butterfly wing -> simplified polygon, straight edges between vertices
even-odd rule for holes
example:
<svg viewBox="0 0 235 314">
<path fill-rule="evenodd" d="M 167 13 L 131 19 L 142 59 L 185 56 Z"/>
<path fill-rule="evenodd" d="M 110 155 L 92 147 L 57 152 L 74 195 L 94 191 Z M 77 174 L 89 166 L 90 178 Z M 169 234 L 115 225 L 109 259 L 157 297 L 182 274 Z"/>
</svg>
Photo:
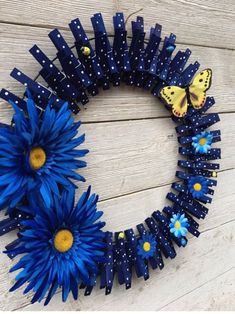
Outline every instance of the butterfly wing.
<svg viewBox="0 0 235 314">
<path fill-rule="evenodd" d="M 172 112 L 174 115 L 178 117 L 182 117 L 186 115 L 188 106 L 187 97 L 185 89 L 177 86 L 166 86 L 161 90 L 160 95 L 161 99 L 164 101 L 167 106 L 171 106 L 172 108 Z"/>
<path fill-rule="evenodd" d="M 210 69 L 206 69 L 204 70 L 198 74 L 197 74 L 192 83 L 189 87 L 189 93 L 190 101 L 192 105 L 195 109 L 199 109 L 203 107 L 205 103 L 206 97 L 206 91 L 210 88 L 211 84 L 212 76 L 212 70 Z"/>
</svg>

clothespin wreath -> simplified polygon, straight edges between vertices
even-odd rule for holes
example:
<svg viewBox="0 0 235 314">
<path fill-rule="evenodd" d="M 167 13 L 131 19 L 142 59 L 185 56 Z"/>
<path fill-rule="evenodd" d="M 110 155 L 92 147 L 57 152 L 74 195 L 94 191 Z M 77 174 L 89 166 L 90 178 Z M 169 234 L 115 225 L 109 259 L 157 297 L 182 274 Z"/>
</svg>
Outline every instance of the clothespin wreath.
<svg viewBox="0 0 235 314">
<path fill-rule="evenodd" d="M 45 81 L 44 85 L 31 78 L 18 69 L 14 68 L 10 75 L 26 87 L 24 97 L 20 98 L 6 89 L 1 89 L 0 96 L 11 104 L 15 112 L 13 116 L 11 125 L 0 124 L 0 209 L 5 211 L 7 217 L 0 222 L 0 236 L 15 229 L 19 231 L 15 240 L 7 245 L 5 253 L 11 258 L 19 255 L 20 259 L 10 270 L 11 272 L 21 270 L 17 276 L 11 292 L 24 285 L 24 293 L 33 291 L 32 303 L 44 300 L 45 306 L 60 287 L 64 302 L 71 292 L 76 300 L 80 289 L 84 289 L 86 295 L 90 295 L 100 275 L 100 288 L 104 289 L 106 294 L 110 294 L 115 280 L 128 289 L 132 287 L 133 272 L 146 281 L 150 276 L 150 268 L 163 269 L 167 258 L 174 259 L 177 253 L 174 246 L 183 247 L 187 245 L 189 232 L 196 237 L 200 236 L 199 227 L 199 220 L 205 218 L 208 213 L 207 204 L 212 202 L 219 164 L 210 161 L 221 158 L 221 149 L 212 146 L 221 139 L 221 131 L 207 129 L 219 121 L 219 114 L 206 112 L 215 104 L 214 97 L 206 96 L 212 81 L 212 72 L 210 68 L 198 72 L 199 62 L 186 65 L 191 53 L 189 49 L 176 52 L 176 36 L 172 34 L 162 40 L 161 35 L 162 26 L 156 23 L 150 30 L 147 42 L 143 17 L 138 16 L 136 20 L 131 22 L 132 30 L 131 41 L 128 40 L 125 21 L 123 13 L 118 13 L 113 17 L 114 35 L 110 37 L 106 31 L 102 15 L 98 13 L 91 18 L 95 38 L 89 40 L 79 18 L 72 20 L 69 26 L 74 37 L 74 46 L 70 47 L 57 28 L 49 33 L 49 37 L 57 50 L 56 58 L 52 60 L 35 44 L 29 51 L 41 66 L 39 76 Z M 86 181 L 78 171 L 87 164 L 83 159 L 89 151 L 78 147 L 86 140 L 84 133 L 77 136 L 81 122 L 74 122 L 72 114 L 78 114 L 82 105 L 88 103 L 90 96 L 95 97 L 101 88 L 108 91 L 111 84 L 116 87 L 122 84 L 132 85 L 148 90 L 165 105 L 172 114 L 178 136 L 180 159 L 177 164 L 181 169 L 176 172 L 177 182 L 172 184 L 172 190 L 165 196 L 172 204 L 156 211 L 135 227 L 115 233 L 103 230 L 102 212 L 97 210 L 98 195 L 91 194 L 91 187 L 83 193 L 76 204 L 74 200 L 75 190 L 79 181 Z M 54 65 L 57 58 L 61 66 Z"/>
</svg>

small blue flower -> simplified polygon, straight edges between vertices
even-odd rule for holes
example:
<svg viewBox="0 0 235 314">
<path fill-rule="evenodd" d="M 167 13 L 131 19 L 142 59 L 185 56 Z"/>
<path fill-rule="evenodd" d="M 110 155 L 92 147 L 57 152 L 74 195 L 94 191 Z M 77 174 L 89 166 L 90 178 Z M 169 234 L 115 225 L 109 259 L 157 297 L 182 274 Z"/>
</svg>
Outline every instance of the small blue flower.
<svg viewBox="0 0 235 314">
<path fill-rule="evenodd" d="M 49 103 L 44 112 L 40 115 L 33 100 L 29 97 L 27 101 L 27 113 L 23 112 L 15 103 L 12 103 L 15 113 L 13 117 L 13 123 L 12 127 L 0 127 L 0 210 L 6 206 L 13 208 L 24 199 L 35 198 L 39 193 L 47 206 L 50 206 L 53 194 L 59 195 L 62 188 L 70 189 L 75 186 L 70 179 L 85 181 L 84 177 L 74 171 L 80 168 L 86 166 L 86 161 L 77 159 L 86 155 L 89 151 L 85 149 L 78 150 L 77 147 L 84 142 L 85 135 L 74 138 L 78 132 L 80 122 L 74 123 L 72 115 L 66 102 L 58 112 L 50 108 Z"/>
<path fill-rule="evenodd" d="M 188 229 L 189 223 L 188 225 L 188 220 L 185 216 L 185 214 L 184 214 L 176 213 L 178 214 L 174 214 L 172 218 L 170 219 L 171 223 L 169 224 L 170 230 L 170 232 L 174 234 L 175 237 L 180 238 L 183 236 L 185 236 L 188 230 L 187 227 Z"/>
<path fill-rule="evenodd" d="M 191 178 L 188 180 L 188 188 L 190 192 L 194 198 L 199 199 L 205 194 L 208 192 L 208 181 L 202 176 L 197 176 L 193 177 L 189 177 Z"/>
<path fill-rule="evenodd" d="M 208 152 L 208 151 L 211 147 L 213 137 L 211 133 L 206 131 L 205 131 L 198 134 L 192 138 L 192 145 L 195 149 L 196 153 L 204 154 Z"/>
<path fill-rule="evenodd" d="M 153 235 L 151 234 L 144 234 L 139 240 L 139 242 L 137 248 L 137 254 L 143 258 L 149 259 L 148 258 L 153 256 L 155 254 L 156 250 L 156 244 L 157 244 Z"/>
<path fill-rule="evenodd" d="M 36 214 L 34 218 L 22 222 L 23 231 L 21 231 L 18 239 L 19 243 L 17 247 L 5 252 L 9 255 L 25 254 L 11 269 L 11 272 L 21 269 L 23 270 L 16 277 L 16 282 L 10 291 L 13 291 L 20 287 L 27 282 L 28 284 L 23 292 L 26 293 L 33 289 L 34 294 L 32 302 L 41 301 L 48 291 L 45 303 L 45 306 L 56 292 L 58 288 L 62 288 L 62 300 L 65 302 L 71 290 L 75 300 L 78 296 L 78 288 L 80 284 L 91 285 L 98 271 L 98 262 L 104 262 L 104 251 L 105 245 L 103 241 L 105 233 L 101 231 L 105 223 L 97 220 L 102 216 L 103 212 L 97 210 L 97 203 L 98 197 L 94 194 L 90 196 L 90 187 L 80 198 L 77 204 L 74 207 L 74 188 L 69 191 L 64 190 L 60 198 L 56 197 L 52 208 L 43 207 L 41 203 L 34 211 Z"/>
</svg>

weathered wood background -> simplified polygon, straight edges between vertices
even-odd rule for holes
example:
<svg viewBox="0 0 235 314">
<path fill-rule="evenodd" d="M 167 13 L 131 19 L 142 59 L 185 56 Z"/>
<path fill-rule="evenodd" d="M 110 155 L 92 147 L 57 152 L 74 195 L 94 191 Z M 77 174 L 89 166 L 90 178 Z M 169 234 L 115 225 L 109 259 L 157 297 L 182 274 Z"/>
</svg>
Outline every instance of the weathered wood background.
<svg viewBox="0 0 235 314">
<path fill-rule="evenodd" d="M 6 256 L 0 254 L 0 310 L 7 310 L 209 310 L 230 310 L 235 309 L 235 174 L 235 103 L 234 99 L 235 73 L 235 2 L 231 0 L 115 0 L 78 0 L 33 0 L 0 0 L 0 87 L 8 88 L 19 95 L 23 92 L 21 85 L 11 79 L 9 74 L 14 65 L 28 74 L 35 75 L 39 68 L 27 51 L 35 42 L 51 57 L 55 57 L 55 50 L 47 35 L 50 30 L 57 26 L 71 45 L 73 41 L 67 26 L 70 20 L 78 16 L 86 28 L 91 32 L 90 16 L 97 11 L 102 12 L 108 31 L 112 32 L 112 16 L 117 11 L 123 11 L 126 17 L 133 12 L 143 8 L 139 14 L 144 16 L 146 30 L 157 22 L 163 25 L 163 35 L 175 32 L 177 36 L 178 47 L 184 49 L 188 47 L 193 51 L 192 60 L 198 60 L 203 67 L 211 67 L 213 71 L 213 84 L 209 93 L 215 97 L 217 104 L 212 110 L 220 113 L 221 121 L 216 127 L 222 129 L 222 157 L 215 197 L 208 216 L 201 224 L 201 236 L 197 239 L 191 239 L 187 247 L 179 251 L 177 257 L 171 261 L 166 261 L 166 267 L 161 271 L 153 271 L 148 281 L 134 280 L 132 289 L 127 291 L 121 286 L 115 285 L 111 296 L 104 296 L 103 290 L 95 289 L 90 297 L 85 297 L 81 294 L 79 301 L 75 302 L 71 297 L 65 305 L 61 301 L 58 293 L 46 309 L 40 304 L 30 305 L 30 296 L 23 296 L 21 291 L 14 293 L 7 293 L 13 281 L 14 274 L 8 274 L 8 270 L 14 261 L 10 261 Z M 118 231 L 142 222 L 153 210 L 160 209 L 166 204 L 165 196 L 174 180 L 177 158 L 177 142 L 174 126 L 161 104 L 149 94 L 134 88 L 121 87 L 104 92 L 91 101 L 87 107 L 80 115 L 83 122 L 82 130 L 86 132 L 86 146 L 91 151 L 87 159 L 89 167 L 82 171 L 88 180 L 80 190 L 91 184 L 94 191 L 100 195 L 99 209 L 103 209 L 107 223 L 106 229 Z M 9 105 L 1 101 L 0 122 L 9 122 L 12 112 Z M 0 247 L 3 251 L 5 244 L 15 237 L 15 233 L 1 237 Z"/>
</svg>

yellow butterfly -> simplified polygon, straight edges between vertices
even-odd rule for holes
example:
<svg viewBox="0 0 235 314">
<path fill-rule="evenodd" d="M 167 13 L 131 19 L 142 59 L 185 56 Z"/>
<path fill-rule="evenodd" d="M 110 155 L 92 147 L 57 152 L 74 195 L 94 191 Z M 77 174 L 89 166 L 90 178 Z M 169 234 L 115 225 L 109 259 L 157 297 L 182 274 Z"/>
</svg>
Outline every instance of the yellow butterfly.
<svg viewBox="0 0 235 314">
<path fill-rule="evenodd" d="M 186 115 L 188 107 L 188 105 L 192 105 L 195 109 L 199 109 L 203 107 L 205 103 L 206 97 L 206 91 L 210 88 L 211 84 L 212 76 L 212 69 L 206 69 L 196 75 L 191 84 L 187 88 L 183 88 L 176 86 L 167 86 L 162 89 L 160 93 L 160 96 L 167 106 L 171 106 L 173 114 L 178 117 L 182 117 Z"/>
</svg>

